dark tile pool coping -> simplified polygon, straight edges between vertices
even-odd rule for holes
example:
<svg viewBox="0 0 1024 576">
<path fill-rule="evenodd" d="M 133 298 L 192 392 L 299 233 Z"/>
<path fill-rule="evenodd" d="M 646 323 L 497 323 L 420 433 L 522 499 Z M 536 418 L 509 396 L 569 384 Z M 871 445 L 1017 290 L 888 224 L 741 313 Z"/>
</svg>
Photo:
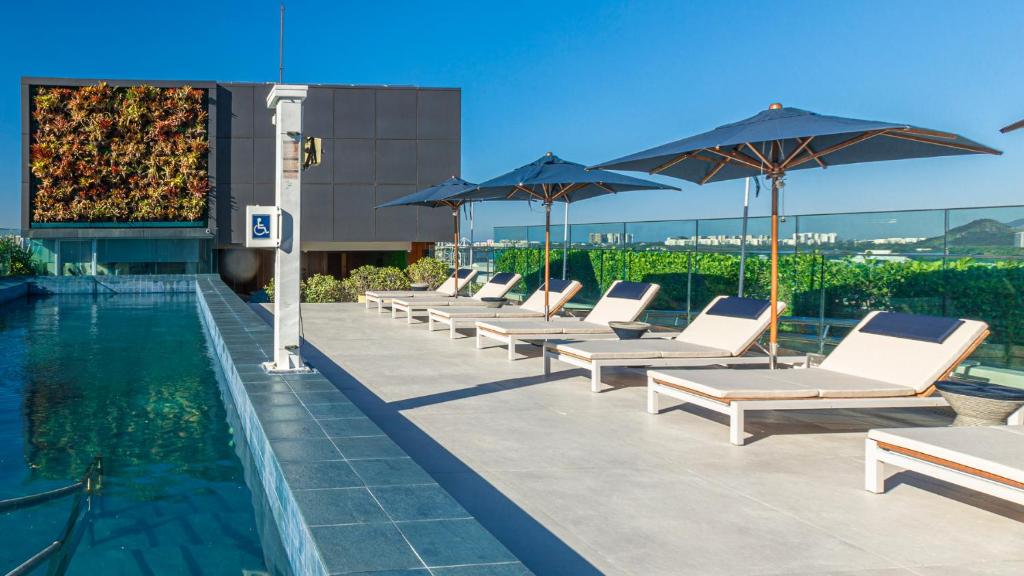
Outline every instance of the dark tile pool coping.
<svg viewBox="0 0 1024 576">
<path fill-rule="evenodd" d="M 531 574 L 516 558 L 377 426 L 341 390 L 320 374 L 269 376 L 258 365 L 272 356 L 273 330 L 216 276 L 195 276 L 194 283 L 204 321 L 222 367 L 291 566 L 296 575 L 361 574 L 382 576 L 417 575 L 453 576 L 457 575 L 506 576 Z"/>
</svg>

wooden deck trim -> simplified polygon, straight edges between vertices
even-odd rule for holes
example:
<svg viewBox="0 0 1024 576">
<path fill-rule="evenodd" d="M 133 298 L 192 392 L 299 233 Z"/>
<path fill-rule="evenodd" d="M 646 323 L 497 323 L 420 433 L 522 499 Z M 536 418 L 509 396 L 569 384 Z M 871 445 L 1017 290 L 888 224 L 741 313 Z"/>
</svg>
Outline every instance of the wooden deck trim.
<svg viewBox="0 0 1024 576">
<path fill-rule="evenodd" d="M 922 452 L 880 441 L 876 441 L 877 446 L 884 450 L 930 463 L 963 473 L 981 478 L 1017 489 L 1024 490 L 1024 483 L 997 475 L 992 473 L 938 457 Z"/>
</svg>

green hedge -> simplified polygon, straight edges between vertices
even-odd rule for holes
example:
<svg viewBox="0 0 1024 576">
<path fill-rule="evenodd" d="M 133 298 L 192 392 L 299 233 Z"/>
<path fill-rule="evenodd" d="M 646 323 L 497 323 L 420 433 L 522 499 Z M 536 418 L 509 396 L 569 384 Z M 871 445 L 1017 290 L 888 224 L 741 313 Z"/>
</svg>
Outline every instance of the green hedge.
<svg viewBox="0 0 1024 576">
<path fill-rule="evenodd" d="M 992 328 L 991 343 L 1024 344 L 1024 261 L 979 262 L 968 258 L 945 262 L 941 260 L 860 260 L 849 257 L 831 259 L 818 254 L 784 255 L 780 260 L 780 297 L 790 305 L 787 315 L 818 316 L 824 299 L 824 313 L 826 317 L 859 318 L 869 310 L 881 309 L 976 318 L 988 322 Z M 739 255 L 733 254 L 692 252 L 609 250 L 569 250 L 566 276 L 581 281 L 585 287 L 576 300 L 593 303 L 617 279 L 654 282 L 663 286 L 651 309 L 686 311 L 689 296 L 690 309 L 695 313 L 716 295 L 736 293 L 739 275 Z M 526 292 L 542 286 L 543 250 L 514 248 L 496 251 L 495 270 L 522 273 Z M 768 297 L 770 283 L 770 260 L 754 255 L 747 259 L 745 282 L 747 296 Z M 552 277 L 561 275 L 562 253 L 552 252 Z"/>
</svg>

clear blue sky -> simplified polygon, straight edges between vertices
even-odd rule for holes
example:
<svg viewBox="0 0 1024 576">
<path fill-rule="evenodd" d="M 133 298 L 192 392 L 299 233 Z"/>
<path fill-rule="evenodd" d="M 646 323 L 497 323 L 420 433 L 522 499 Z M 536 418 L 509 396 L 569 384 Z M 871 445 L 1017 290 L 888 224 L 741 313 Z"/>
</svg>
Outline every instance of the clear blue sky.
<svg viewBox="0 0 1024 576">
<path fill-rule="evenodd" d="M 1024 117 L 1024 2 L 682 2 L 678 1 L 602 2 L 305 2 L 287 1 L 286 81 L 298 83 L 362 83 L 460 87 L 463 92 L 463 177 L 478 182 L 530 161 L 549 150 L 567 159 L 591 164 L 689 135 L 754 114 L 774 101 L 827 114 L 902 122 L 960 133 L 1007 152 L 1001 157 L 967 157 L 874 164 L 795 173 L 788 180 L 786 211 L 799 213 L 1023 203 L 1024 131 L 1002 136 L 997 128 Z M 274 81 L 277 73 L 277 2 L 176 2 L 22 2 L 6 6 L 0 81 L 0 226 L 18 225 L 20 157 L 19 77 L 44 76 Z M 627 195 L 584 202 L 573 207 L 573 222 L 737 216 L 742 195 L 741 181 L 700 187 L 686 183 L 683 192 Z M 477 213 L 478 240 L 494 225 L 540 223 L 543 214 L 522 203 L 483 206 Z M 754 214 L 765 214 L 768 208 L 764 195 L 751 207 Z"/>
</svg>

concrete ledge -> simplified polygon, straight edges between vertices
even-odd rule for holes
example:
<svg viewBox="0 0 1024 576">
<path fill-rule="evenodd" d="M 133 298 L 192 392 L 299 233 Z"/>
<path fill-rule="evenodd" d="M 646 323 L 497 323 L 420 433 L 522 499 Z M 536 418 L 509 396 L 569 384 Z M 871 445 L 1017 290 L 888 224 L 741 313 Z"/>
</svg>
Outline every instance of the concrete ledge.
<svg viewBox="0 0 1024 576">
<path fill-rule="evenodd" d="M 488 574 L 516 576 L 531 572 L 355 405 L 344 392 L 320 374 L 268 375 L 258 365 L 271 358 L 273 333 L 270 327 L 215 276 L 197 277 L 195 286 L 202 314 L 222 368 L 291 567 L 295 574 L 312 575 L 343 574 Z"/>
<path fill-rule="evenodd" d="M 213 275 L 123 275 L 121 276 L 38 276 L 30 279 L 30 294 L 109 294 L 132 293 L 191 293 L 195 291 L 197 277 L 217 277 Z"/>
</svg>

